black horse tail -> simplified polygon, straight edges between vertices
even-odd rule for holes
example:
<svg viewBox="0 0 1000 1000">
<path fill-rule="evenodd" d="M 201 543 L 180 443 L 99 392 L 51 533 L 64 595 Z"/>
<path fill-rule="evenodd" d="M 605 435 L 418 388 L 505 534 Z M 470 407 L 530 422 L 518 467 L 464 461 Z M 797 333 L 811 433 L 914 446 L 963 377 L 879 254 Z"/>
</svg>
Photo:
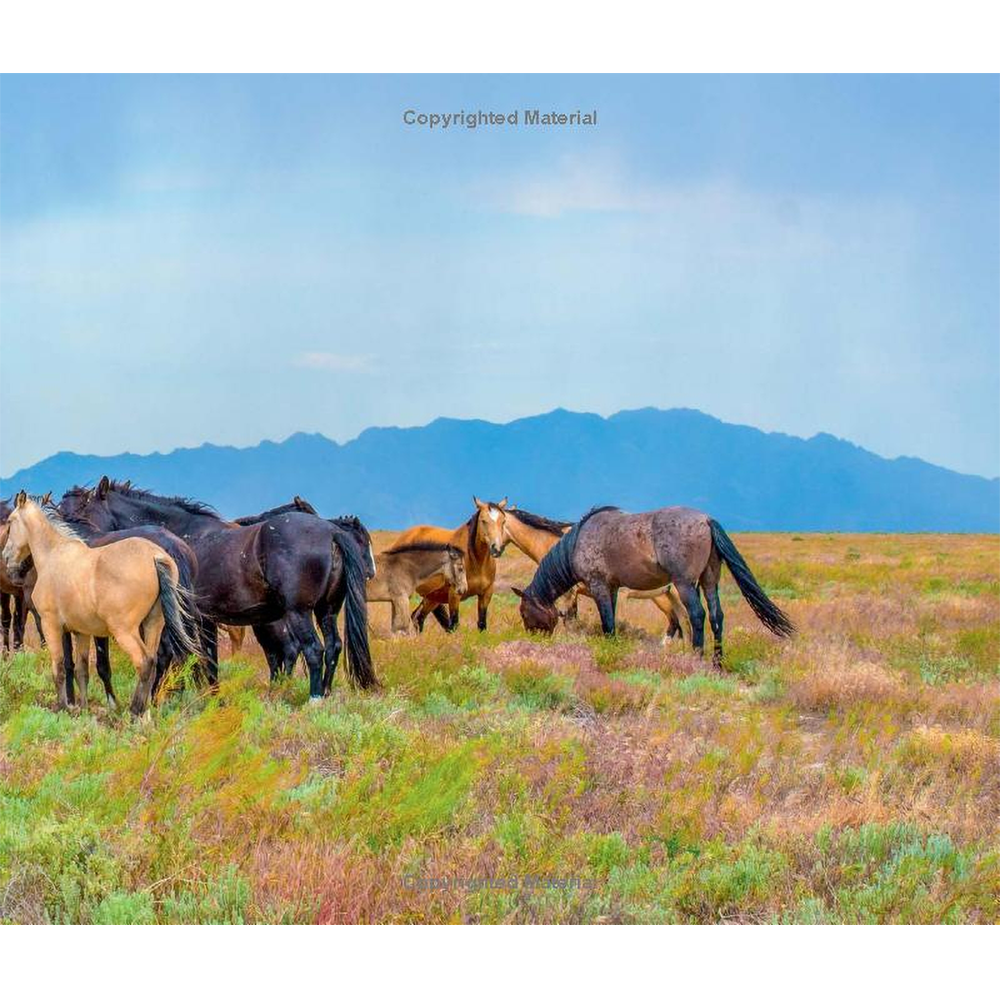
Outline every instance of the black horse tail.
<svg viewBox="0 0 1000 1000">
<path fill-rule="evenodd" d="M 362 689 L 377 688 L 381 686 L 375 673 L 371 657 L 368 638 L 368 623 L 366 593 L 366 577 L 365 558 L 351 537 L 341 530 L 334 530 L 333 541 L 341 553 L 346 586 L 345 605 L 345 654 L 347 670 L 354 683 Z"/>
<path fill-rule="evenodd" d="M 171 654 L 171 662 L 182 661 L 189 655 L 202 655 L 195 636 L 194 596 L 189 580 L 182 584 L 181 577 L 184 560 L 174 560 L 170 557 L 156 556 L 154 561 L 159 583 L 159 597 L 165 622 L 161 643 L 167 641 Z M 171 572 L 171 561 L 178 568 L 178 583 L 174 582 Z"/>
<path fill-rule="evenodd" d="M 785 637 L 791 636 L 795 631 L 795 627 L 789 618 L 766 595 L 731 539 L 719 523 L 710 517 L 708 521 L 714 546 L 734 577 L 743 596 L 761 622 L 774 634 Z"/>
</svg>

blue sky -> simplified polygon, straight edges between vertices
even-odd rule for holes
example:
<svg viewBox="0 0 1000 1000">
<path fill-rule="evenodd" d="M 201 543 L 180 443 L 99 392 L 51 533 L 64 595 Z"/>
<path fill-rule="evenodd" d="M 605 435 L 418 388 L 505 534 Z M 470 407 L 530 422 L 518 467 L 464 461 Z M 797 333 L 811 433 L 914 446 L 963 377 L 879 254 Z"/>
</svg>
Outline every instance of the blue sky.
<svg viewBox="0 0 1000 1000">
<path fill-rule="evenodd" d="M 604 413 L 646 405 L 694 407 L 728 420 L 801 435 L 829 431 L 887 456 L 914 455 L 969 473 L 1000 474 L 1000 235 L 998 85 L 995 77 L 7 77 L 0 81 L 0 464 L 4 476 L 57 450 L 145 452 L 208 442 L 244 445 L 306 429 L 344 441 L 372 424 L 420 424 L 440 415 L 503 420 L 560 407 Z M 403 126 L 401 112 L 518 109 L 599 110 L 597 128 L 424 130 Z"/>
</svg>

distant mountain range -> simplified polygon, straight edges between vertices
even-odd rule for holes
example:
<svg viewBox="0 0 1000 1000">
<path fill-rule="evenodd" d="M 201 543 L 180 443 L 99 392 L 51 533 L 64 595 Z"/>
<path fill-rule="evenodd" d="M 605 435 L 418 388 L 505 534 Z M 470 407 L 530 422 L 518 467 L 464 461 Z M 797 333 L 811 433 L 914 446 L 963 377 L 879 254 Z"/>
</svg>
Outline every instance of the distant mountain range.
<svg viewBox="0 0 1000 1000">
<path fill-rule="evenodd" d="M 884 459 L 849 442 L 822 433 L 807 439 L 726 423 L 692 409 L 620 411 L 609 418 L 561 410 L 504 424 L 442 418 L 420 428 L 371 428 L 343 446 L 319 434 L 297 433 L 281 443 L 266 441 L 247 449 L 206 444 L 161 454 L 102 457 L 61 452 L 0 481 L 0 496 L 20 488 L 59 495 L 73 484 L 94 484 L 104 473 L 159 493 L 190 496 L 210 503 L 226 516 L 248 515 L 302 494 L 327 515 L 355 512 L 373 528 L 398 528 L 422 521 L 456 526 L 472 512 L 472 494 L 496 500 L 506 495 L 517 505 L 552 517 L 573 520 L 594 504 L 615 504 L 632 511 L 677 504 L 703 509 L 732 530 L 997 532 L 1000 528 L 1000 480 L 956 473 L 914 458 Z"/>
</svg>

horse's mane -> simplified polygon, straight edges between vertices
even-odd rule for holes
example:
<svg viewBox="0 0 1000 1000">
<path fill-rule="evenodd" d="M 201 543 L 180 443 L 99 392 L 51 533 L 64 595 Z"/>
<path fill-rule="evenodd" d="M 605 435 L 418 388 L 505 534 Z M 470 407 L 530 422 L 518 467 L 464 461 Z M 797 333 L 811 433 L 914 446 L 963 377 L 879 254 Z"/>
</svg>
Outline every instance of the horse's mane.
<svg viewBox="0 0 1000 1000">
<path fill-rule="evenodd" d="M 562 536 L 568 528 L 572 527 L 572 522 L 557 521 L 519 508 L 512 508 L 504 512 L 509 516 L 513 516 L 528 526 L 556 536 Z"/>
<path fill-rule="evenodd" d="M 336 528 L 351 535 L 363 548 L 372 544 L 370 532 L 356 515 L 343 515 L 338 517 L 328 519 L 329 523 Z"/>
<path fill-rule="evenodd" d="M 467 546 L 470 553 L 474 552 L 475 546 L 475 542 L 478 526 L 480 511 L 478 507 L 467 522 L 468 533 Z"/>
<path fill-rule="evenodd" d="M 397 555 L 412 552 L 446 552 L 459 557 L 463 554 L 460 549 L 448 543 L 429 541 L 420 541 L 392 547 L 383 551 L 380 555 Z"/>
<path fill-rule="evenodd" d="M 55 504 L 50 501 L 43 503 L 41 497 L 31 497 L 50 525 L 63 537 L 79 541 L 87 541 L 79 531 L 75 523 L 65 517 Z M 81 519 L 81 524 L 87 523 Z"/>
<path fill-rule="evenodd" d="M 578 582 L 573 572 L 572 561 L 580 530 L 591 517 L 602 512 L 620 510 L 614 506 L 600 506 L 591 508 L 549 551 L 542 559 L 531 582 L 526 590 L 531 596 L 541 599 L 545 603 L 551 603 Z"/>
<path fill-rule="evenodd" d="M 234 523 L 243 526 L 247 526 L 254 525 L 284 513 L 301 513 L 306 512 L 299 506 L 293 502 L 276 507 L 255 515 L 249 515 L 234 519 Z"/>
<path fill-rule="evenodd" d="M 186 497 L 168 497 L 155 494 L 148 490 L 133 487 L 129 484 L 114 480 L 109 480 L 109 490 L 129 498 L 149 501 L 163 505 L 176 506 L 190 514 L 208 516 L 221 521 L 221 517 L 212 505 Z"/>
</svg>

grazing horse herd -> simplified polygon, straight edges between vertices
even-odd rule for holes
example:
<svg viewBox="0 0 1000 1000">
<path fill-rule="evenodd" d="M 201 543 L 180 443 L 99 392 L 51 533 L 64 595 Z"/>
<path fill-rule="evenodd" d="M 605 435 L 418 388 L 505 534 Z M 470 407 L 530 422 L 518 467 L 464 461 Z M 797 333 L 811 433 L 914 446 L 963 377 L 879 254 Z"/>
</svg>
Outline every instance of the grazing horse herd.
<svg viewBox="0 0 1000 1000">
<path fill-rule="evenodd" d="M 700 652 L 704 645 L 704 594 L 714 641 L 713 662 L 721 664 L 723 619 L 717 584 L 724 562 L 759 620 L 779 637 L 793 634 L 792 622 L 766 596 L 728 535 L 714 519 L 689 508 L 673 507 L 633 515 L 612 507 L 594 508 L 575 524 L 556 521 L 498 502 L 475 499 L 471 518 L 454 530 L 424 525 L 405 530 L 386 551 L 374 553 L 368 529 L 355 517 L 324 519 L 303 498 L 254 516 L 227 521 L 204 503 L 157 495 L 104 477 L 95 488 L 73 487 L 58 502 L 21 493 L 0 507 L 0 589 L 2 596 L 4 650 L 21 645 L 28 610 L 50 652 L 58 708 L 87 703 L 90 640 L 95 640 L 97 670 L 110 705 L 115 706 L 108 646 L 113 637 L 133 662 L 139 679 L 130 706 L 135 715 L 144 713 L 170 665 L 195 657 L 195 679 L 215 687 L 218 680 L 218 630 L 251 626 L 266 656 L 272 680 L 291 672 L 300 655 L 307 664 L 312 701 L 329 694 L 342 650 L 351 682 L 364 689 L 379 686 L 368 642 L 367 602 L 390 602 L 394 635 L 421 630 L 430 614 L 448 631 L 458 628 L 460 601 L 477 597 L 479 630 L 486 630 L 498 559 L 511 543 L 539 564 L 533 580 L 519 595 L 521 619 L 528 630 L 552 633 L 560 618 L 574 617 L 580 593 L 596 602 L 604 633 L 614 633 L 618 591 L 655 601 L 668 618 L 668 636 L 688 628 L 691 645 Z M 337 618 L 344 609 L 345 640 L 341 641 Z M 422 600 L 411 615 L 409 602 L 414 593 Z"/>
</svg>

